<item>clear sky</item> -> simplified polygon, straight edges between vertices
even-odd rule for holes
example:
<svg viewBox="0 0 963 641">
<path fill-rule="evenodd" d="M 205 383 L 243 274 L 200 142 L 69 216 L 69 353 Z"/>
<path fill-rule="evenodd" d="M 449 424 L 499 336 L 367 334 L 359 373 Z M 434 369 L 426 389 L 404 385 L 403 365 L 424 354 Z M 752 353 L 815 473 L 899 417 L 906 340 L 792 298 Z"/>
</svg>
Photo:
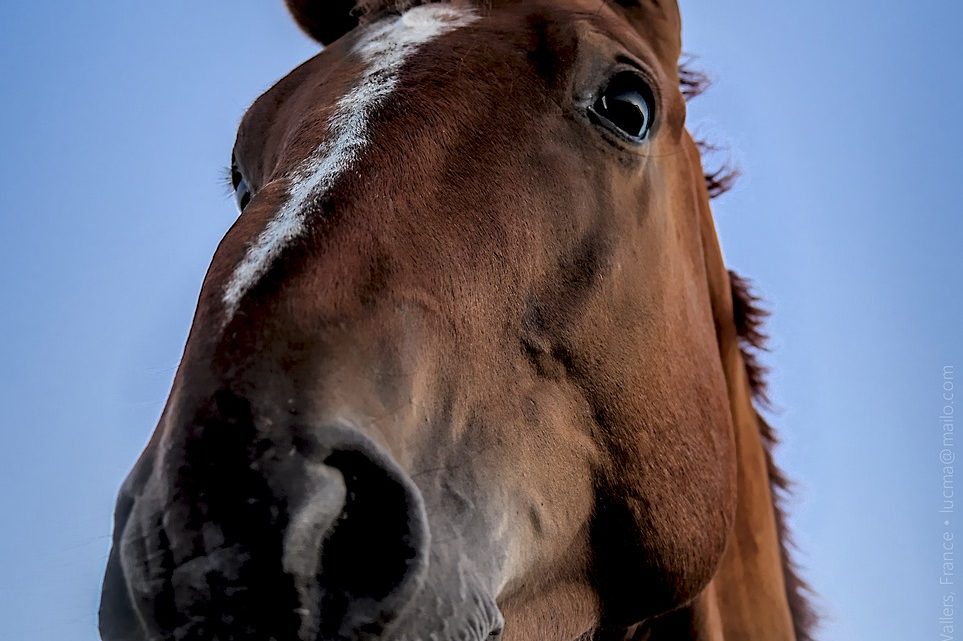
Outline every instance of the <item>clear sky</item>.
<svg viewBox="0 0 963 641">
<path fill-rule="evenodd" d="M 773 383 L 778 411 L 772 418 L 786 441 L 777 456 L 800 485 L 791 506 L 803 564 L 827 616 L 824 641 L 938 639 L 942 524 L 962 515 L 940 515 L 942 366 L 963 367 L 961 221 L 962 4 L 948 0 L 814 0 L 799 2 L 693 0 L 684 4 L 686 46 L 717 84 L 690 109 L 692 127 L 728 147 L 746 176 L 715 208 L 729 264 L 754 279 L 772 309 Z M 3 415 L 0 485 L 0 641 L 94 641 L 99 582 L 106 557 L 114 492 L 153 429 L 179 358 L 202 276 L 216 244 L 236 214 L 219 178 L 244 108 L 264 89 L 317 49 L 291 25 L 279 0 L 135 2 L 48 0 L 0 3 L 0 268 L 5 277 L 0 319 L 0 406 Z"/>
</svg>

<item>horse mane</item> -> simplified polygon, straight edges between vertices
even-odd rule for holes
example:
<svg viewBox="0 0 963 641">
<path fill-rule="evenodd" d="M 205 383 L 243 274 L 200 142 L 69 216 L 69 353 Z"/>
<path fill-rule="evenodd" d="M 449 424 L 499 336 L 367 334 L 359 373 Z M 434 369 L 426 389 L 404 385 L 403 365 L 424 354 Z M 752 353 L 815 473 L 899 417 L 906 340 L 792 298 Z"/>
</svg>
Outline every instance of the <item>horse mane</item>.
<svg viewBox="0 0 963 641">
<path fill-rule="evenodd" d="M 684 56 L 679 65 L 678 72 L 680 90 L 686 101 L 690 101 L 707 91 L 711 85 L 711 81 L 707 74 L 694 68 L 693 63 L 695 59 L 693 56 Z M 740 171 L 728 162 L 724 162 L 714 169 L 704 171 L 704 179 L 711 200 L 731 191 L 740 175 Z M 697 139 L 696 144 L 703 158 L 704 167 L 708 165 L 707 160 L 711 154 L 723 151 L 720 147 L 709 142 L 704 139 Z"/>
<path fill-rule="evenodd" d="M 730 269 L 729 273 L 732 293 L 733 312 L 741 350 L 756 409 L 756 415 L 765 447 L 765 452 L 769 478 L 773 499 L 777 531 L 780 541 L 780 553 L 788 603 L 792 617 L 797 641 L 814 641 L 813 635 L 820 619 L 811 601 L 813 590 L 801 577 L 799 568 L 792 555 L 795 546 L 787 522 L 785 503 L 792 493 L 792 483 L 775 462 L 773 452 L 779 442 L 775 431 L 762 415 L 762 409 L 770 407 L 766 376 L 768 369 L 761 363 L 760 353 L 767 351 L 767 335 L 764 329 L 764 323 L 769 314 L 762 306 L 749 281 Z"/>
<path fill-rule="evenodd" d="M 813 590 L 801 577 L 799 568 L 792 555 L 795 545 L 788 526 L 785 504 L 792 494 L 792 483 L 776 463 L 773 452 L 780 442 L 775 431 L 761 413 L 771 407 L 767 381 L 768 368 L 761 361 L 760 354 L 767 351 L 768 336 L 763 326 L 769 313 L 762 305 L 749 280 L 731 270 L 729 272 L 734 320 L 740 344 L 740 349 L 753 398 L 757 420 L 765 447 L 765 454 L 780 546 L 780 554 L 788 602 L 793 621 L 797 641 L 815 641 L 813 636 L 819 617 L 811 601 Z M 710 77 L 692 66 L 694 58 L 688 55 L 679 63 L 679 88 L 687 101 L 704 93 L 711 85 Z M 733 187 L 740 174 L 738 169 L 725 163 L 717 168 L 703 173 L 710 200 L 720 196 Z M 696 143 L 705 162 L 707 156 L 720 151 L 720 147 L 699 139 Z"/>
<path fill-rule="evenodd" d="M 780 442 L 775 431 L 761 413 L 771 407 L 767 381 L 768 368 L 761 361 L 760 354 L 767 351 L 768 336 L 763 326 L 769 313 L 762 305 L 749 280 L 729 270 L 734 320 L 740 344 L 740 349 L 753 398 L 757 420 L 765 447 L 765 454 L 780 546 L 780 554 L 787 599 L 792 617 L 797 641 L 814 641 L 813 635 L 820 619 L 811 601 L 813 590 L 801 577 L 799 568 L 792 555 L 795 545 L 788 526 L 785 504 L 792 494 L 792 483 L 776 463 L 773 452 Z M 705 72 L 693 68 L 693 56 L 685 56 L 679 66 L 679 84 L 681 92 L 687 101 L 704 93 L 712 84 Z M 711 200 L 723 195 L 733 187 L 741 172 L 726 162 L 715 169 L 704 171 L 704 180 Z M 721 151 L 719 147 L 704 140 L 696 140 L 704 165 L 708 155 Z"/>
</svg>

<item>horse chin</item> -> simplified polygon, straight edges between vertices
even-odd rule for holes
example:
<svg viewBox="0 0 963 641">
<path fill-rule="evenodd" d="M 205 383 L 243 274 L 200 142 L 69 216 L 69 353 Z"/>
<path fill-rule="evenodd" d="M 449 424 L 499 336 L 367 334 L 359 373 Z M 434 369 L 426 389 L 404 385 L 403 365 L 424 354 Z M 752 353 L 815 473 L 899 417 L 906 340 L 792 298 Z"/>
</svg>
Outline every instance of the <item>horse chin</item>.
<svg viewBox="0 0 963 641">
<path fill-rule="evenodd" d="M 493 596 L 482 585 L 485 581 L 477 580 L 462 568 L 449 566 L 452 571 L 449 576 L 430 579 L 397 621 L 383 636 L 371 636 L 364 641 L 380 641 L 385 638 L 394 641 L 480 641 L 498 639 L 504 626 L 504 620 Z"/>
</svg>

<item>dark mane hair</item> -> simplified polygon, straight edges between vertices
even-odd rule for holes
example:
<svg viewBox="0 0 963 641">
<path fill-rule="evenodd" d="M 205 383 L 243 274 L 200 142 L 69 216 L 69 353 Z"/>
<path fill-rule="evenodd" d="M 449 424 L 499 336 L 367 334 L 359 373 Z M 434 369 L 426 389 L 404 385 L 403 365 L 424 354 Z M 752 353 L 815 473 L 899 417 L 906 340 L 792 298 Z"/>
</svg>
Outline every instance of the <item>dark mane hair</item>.
<svg viewBox="0 0 963 641">
<path fill-rule="evenodd" d="M 685 55 L 680 62 L 678 71 L 680 92 L 687 101 L 694 99 L 708 90 L 711 85 L 711 81 L 707 74 L 694 68 L 694 56 Z M 739 170 L 731 165 L 727 160 L 714 169 L 704 169 L 704 177 L 707 190 L 711 199 L 721 196 L 733 188 L 740 175 Z M 696 143 L 702 155 L 704 168 L 708 165 L 709 155 L 722 151 L 720 147 L 702 139 L 697 139 Z"/>
<path fill-rule="evenodd" d="M 813 641 L 819 617 L 811 601 L 813 594 L 811 587 L 801 578 L 799 569 L 792 555 L 794 544 L 787 522 L 785 503 L 791 495 L 792 484 L 775 462 L 773 453 L 779 442 L 777 434 L 761 413 L 771 407 L 766 378 L 769 369 L 761 362 L 760 353 L 767 351 L 767 336 L 763 325 L 770 312 L 763 308 L 749 281 L 735 272 L 729 271 L 734 319 L 739 338 L 741 351 L 756 408 L 756 415 L 765 447 L 768 472 L 773 499 L 777 530 L 780 541 L 780 553 L 788 603 L 798 641 Z M 680 62 L 679 73 L 680 90 L 687 101 L 704 93 L 712 83 L 706 74 L 693 68 L 693 57 L 687 56 Z M 726 163 L 713 170 L 705 170 L 704 176 L 709 198 L 715 198 L 731 190 L 739 176 L 739 170 Z M 720 151 L 719 147 L 704 140 L 698 140 L 697 144 L 705 162 L 709 155 Z"/>
<path fill-rule="evenodd" d="M 768 350 L 764 325 L 769 313 L 762 305 L 749 280 L 729 270 L 734 320 L 740 343 L 740 349 L 751 389 L 757 418 L 766 451 L 766 459 L 776 518 L 777 533 L 780 540 L 780 553 L 788 603 L 798 641 L 814 641 L 813 635 L 818 624 L 819 617 L 811 602 L 812 588 L 801 578 L 799 569 L 792 555 L 794 544 L 787 522 L 785 502 L 791 496 L 792 484 L 775 462 L 773 451 L 779 444 L 778 435 L 761 413 L 771 407 L 766 378 L 769 369 L 761 362 L 760 354 Z M 687 101 L 704 93 L 711 85 L 710 77 L 691 66 L 695 58 L 686 55 L 679 63 L 679 88 Z M 734 185 L 740 174 L 738 169 L 725 162 L 714 170 L 705 170 L 704 176 L 709 198 L 715 198 L 729 191 Z M 704 163 L 710 154 L 721 151 L 719 147 L 704 140 L 696 140 Z"/>
<path fill-rule="evenodd" d="M 792 556 L 795 547 L 786 521 L 785 502 L 791 494 L 792 484 L 775 462 L 773 452 L 779 441 L 775 431 L 762 415 L 762 410 L 770 406 L 766 380 L 767 368 L 760 362 L 760 353 L 766 351 L 767 336 L 764 330 L 764 322 L 769 312 L 763 308 L 749 281 L 735 272 L 730 271 L 734 320 L 739 337 L 741 350 L 756 407 L 756 415 L 766 449 L 766 457 L 770 483 L 774 501 L 777 530 L 781 545 L 781 558 L 787 597 L 798 641 L 813 641 L 819 617 L 811 601 L 813 594 L 811 587 L 800 577 L 799 569 Z"/>
</svg>

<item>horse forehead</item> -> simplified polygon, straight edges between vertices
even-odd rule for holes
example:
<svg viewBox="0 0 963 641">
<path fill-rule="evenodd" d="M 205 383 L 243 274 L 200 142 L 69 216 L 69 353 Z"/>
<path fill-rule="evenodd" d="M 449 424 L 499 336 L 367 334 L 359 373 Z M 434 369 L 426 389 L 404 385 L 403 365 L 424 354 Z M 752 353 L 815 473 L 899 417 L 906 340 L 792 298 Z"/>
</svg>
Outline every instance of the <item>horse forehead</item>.
<svg viewBox="0 0 963 641">
<path fill-rule="evenodd" d="M 423 45 L 440 36 L 469 24 L 478 18 L 471 9 L 444 4 L 431 4 L 413 8 L 400 15 L 378 21 L 365 28 L 350 50 L 361 60 L 361 71 L 348 90 L 336 102 L 326 122 L 327 134 L 308 155 L 284 176 L 286 192 L 277 211 L 250 245 L 224 288 L 222 298 L 227 322 L 232 318 L 245 294 L 264 276 L 288 244 L 304 233 L 311 214 L 324 214 L 315 211 L 331 187 L 358 163 L 370 141 L 370 119 L 374 111 L 391 97 L 398 83 L 399 73 L 405 64 Z"/>
</svg>

